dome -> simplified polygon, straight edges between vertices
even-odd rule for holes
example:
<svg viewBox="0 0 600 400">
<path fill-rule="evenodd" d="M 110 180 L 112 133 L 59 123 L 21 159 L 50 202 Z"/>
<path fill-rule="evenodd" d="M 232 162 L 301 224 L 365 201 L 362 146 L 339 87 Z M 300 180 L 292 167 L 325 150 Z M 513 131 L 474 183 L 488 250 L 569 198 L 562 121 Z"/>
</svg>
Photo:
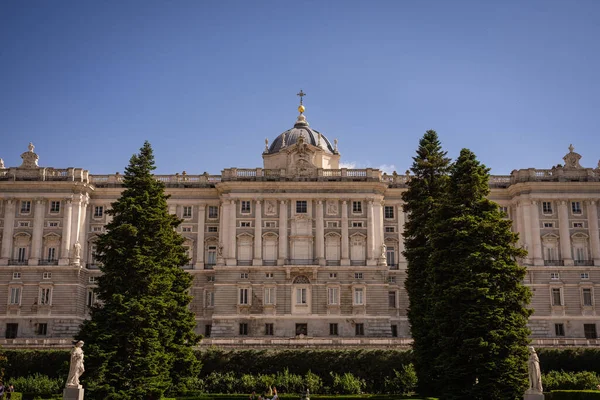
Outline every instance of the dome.
<svg viewBox="0 0 600 400">
<path fill-rule="evenodd" d="M 301 135 L 304 139 L 305 143 L 318 147 L 330 154 L 337 154 L 337 152 L 326 137 L 315 129 L 310 128 L 305 116 L 303 114 L 299 115 L 294 127 L 277 136 L 268 149 L 264 154 L 272 154 L 280 152 L 283 149 L 296 143 Z"/>
</svg>

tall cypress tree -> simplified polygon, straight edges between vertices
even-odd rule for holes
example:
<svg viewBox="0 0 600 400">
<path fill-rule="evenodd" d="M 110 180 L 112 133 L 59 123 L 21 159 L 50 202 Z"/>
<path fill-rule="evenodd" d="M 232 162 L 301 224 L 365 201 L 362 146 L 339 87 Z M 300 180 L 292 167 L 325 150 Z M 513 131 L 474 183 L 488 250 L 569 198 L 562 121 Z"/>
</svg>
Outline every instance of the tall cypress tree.
<svg viewBox="0 0 600 400">
<path fill-rule="evenodd" d="M 442 149 L 437 133 L 433 130 L 428 130 L 421 139 L 411 168 L 412 176 L 408 184 L 408 189 L 402 196 L 407 217 L 404 234 L 405 242 L 405 255 L 407 262 L 407 276 L 405 285 L 409 298 L 408 319 L 410 324 L 413 343 L 414 362 L 419 384 L 419 393 L 427 395 L 436 393 L 436 376 L 434 360 L 438 352 L 437 347 L 439 342 L 436 336 L 436 324 L 431 314 L 432 304 L 431 288 L 430 284 L 431 266 L 429 259 L 432 249 L 429 238 L 433 212 L 438 206 L 446 191 L 450 160 Z"/>
<path fill-rule="evenodd" d="M 523 285 L 526 269 L 518 264 L 516 259 L 525 256 L 525 251 L 514 247 L 519 236 L 511 231 L 511 223 L 499 209 L 497 204 L 487 199 L 488 191 L 489 170 L 479 162 L 471 151 L 463 149 L 452 167 L 450 182 L 442 206 L 435 211 L 435 219 L 431 237 L 432 255 L 432 296 L 435 300 L 433 311 L 439 342 L 437 360 L 439 386 L 444 399 L 519 399 L 525 391 L 527 379 L 526 362 L 529 331 L 526 324 L 531 311 L 526 308 L 530 298 L 530 290 Z"/>
<path fill-rule="evenodd" d="M 184 238 L 174 230 L 182 221 L 169 213 L 163 184 L 155 179 L 152 172 L 155 168 L 153 152 L 149 143 L 145 142 L 139 154 L 133 155 L 124 175 L 124 191 L 108 212 L 114 218 L 106 227 L 107 233 L 97 239 L 97 252 L 103 274 L 98 281 L 97 296 L 101 303 L 91 308 L 91 318 L 82 325 L 78 338 L 85 341 L 86 373 L 83 377 L 89 392 L 85 397 L 131 399 L 158 399 L 170 388 L 182 383 L 186 378 L 198 374 L 200 366 L 193 353 L 192 346 L 198 342 L 200 337 L 194 333 L 195 319 L 188 306 L 192 299 L 189 292 L 193 278 L 180 268 L 189 261 L 183 246 Z"/>
</svg>

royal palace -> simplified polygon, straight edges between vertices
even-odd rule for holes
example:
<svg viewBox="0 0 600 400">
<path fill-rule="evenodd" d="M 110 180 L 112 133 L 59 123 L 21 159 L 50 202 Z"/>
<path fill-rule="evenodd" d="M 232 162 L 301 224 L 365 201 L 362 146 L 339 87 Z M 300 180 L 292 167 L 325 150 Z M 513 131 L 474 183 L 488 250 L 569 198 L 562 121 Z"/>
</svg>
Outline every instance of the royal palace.
<svg viewBox="0 0 600 400">
<path fill-rule="evenodd" d="M 294 126 L 265 144 L 262 167 L 253 169 L 226 168 L 219 175 L 182 173 L 156 176 L 166 187 L 170 211 L 184 220 L 179 229 L 191 260 L 185 268 L 193 277 L 191 310 L 196 314 L 197 331 L 205 336 L 201 345 L 235 346 L 324 347 L 356 346 L 373 347 L 409 346 L 411 342 L 406 310 L 409 301 L 403 283 L 406 276 L 406 262 L 403 256 L 403 229 L 405 221 L 401 198 L 410 174 L 387 174 L 377 169 L 341 169 L 337 143 L 309 126 L 301 108 Z M 40 167 L 33 143 L 22 155 L 22 165 L 15 167 L 0 166 L 0 344 L 6 347 L 68 347 L 95 298 L 95 283 L 101 272 L 95 257 L 95 242 L 110 219 L 106 211 L 122 192 L 122 175 L 94 175 L 81 168 Z M 600 168 L 582 168 L 579 155 L 572 146 L 559 164 L 549 169 L 526 168 L 490 178 L 490 198 L 504 210 L 520 237 L 519 245 L 527 249 L 529 256 L 521 261 L 528 271 L 524 282 L 533 292 L 530 324 L 534 346 L 598 346 L 597 337 L 598 313 L 594 294 L 600 283 L 600 246 L 599 231 Z"/>
</svg>

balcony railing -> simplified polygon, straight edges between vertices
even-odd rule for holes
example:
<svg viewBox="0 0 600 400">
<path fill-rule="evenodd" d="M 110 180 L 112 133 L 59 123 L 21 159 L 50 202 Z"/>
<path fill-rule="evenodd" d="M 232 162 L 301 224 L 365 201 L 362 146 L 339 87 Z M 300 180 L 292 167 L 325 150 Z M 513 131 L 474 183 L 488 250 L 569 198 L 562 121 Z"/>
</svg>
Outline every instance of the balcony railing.
<svg viewBox="0 0 600 400">
<path fill-rule="evenodd" d="M 28 264 L 28 260 L 18 259 L 10 259 L 9 261 L 9 265 L 26 265 Z"/>
<path fill-rule="evenodd" d="M 574 260 L 574 265 L 577 266 L 592 266 L 594 265 L 594 261 L 592 260 Z"/>
<path fill-rule="evenodd" d="M 564 261 L 562 260 L 544 260 L 544 265 L 547 266 L 564 266 Z"/>
<path fill-rule="evenodd" d="M 40 260 L 39 263 L 39 265 L 58 265 L 58 260 Z"/>
<path fill-rule="evenodd" d="M 398 264 L 390 263 L 387 264 L 390 270 L 398 270 L 399 268 Z"/>
<path fill-rule="evenodd" d="M 86 263 L 86 268 L 89 269 L 99 269 L 101 265 L 102 264 L 92 263 L 88 263 L 87 265 Z"/>
<path fill-rule="evenodd" d="M 264 266 L 276 266 L 277 264 L 277 260 L 263 260 L 263 262 L 262 262 Z"/>
<path fill-rule="evenodd" d="M 181 268 L 185 270 L 190 270 L 194 268 L 194 265 L 192 264 L 187 264 L 181 267 Z"/>
<path fill-rule="evenodd" d="M 214 268 L 215 264 L 213 263 L 205 263 L 204 268 L 204 269 L 208 270 L 212 270 Z"/>
<path fill-rule="evenodd" d="M 318 265 L 317 260 L 313 259 L 286 259 L 285 262 L 286 265 Z"/>
<path fill-rule="evenodd" d="M 351 260 L 350 263 L 351 266 L 362 266 L 366 265 L 366 260 Z"/>
<path fill-rule="evenodd" d="M 237 260 L 237 265 L 240 266 L 251 266 L 252 264 L 252 260 Z"/>
<path fill-rule="evenodd" d="M 340 266 L 340 260 L 326 260 L 326 265 L 329 266 Z"/>
</svg>

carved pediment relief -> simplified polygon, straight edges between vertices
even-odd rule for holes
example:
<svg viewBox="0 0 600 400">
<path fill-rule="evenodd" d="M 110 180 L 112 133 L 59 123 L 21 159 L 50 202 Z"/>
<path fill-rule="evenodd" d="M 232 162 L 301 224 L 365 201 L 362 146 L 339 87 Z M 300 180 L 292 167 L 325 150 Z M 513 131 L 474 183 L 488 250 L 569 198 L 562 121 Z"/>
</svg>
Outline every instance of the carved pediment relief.
<svg viewBox="0 0 600 400">
<path fill-rule="evenodd" d="M 558 242 L 559 238 L 559 236 L 555 234 L 551 233 L 549 233 L 541 237 L 544 242 Z"/>
<path fill-rule="evenodd" d="M 575 152 L 574 153 L 574 148 L 572 144 L 569 147 L 569 153 L 566 154 L 563 158 L 563 159 L 565 163 L 565 168 L 570 169 L 581 169 L 583 168 L 580 164 L 579 160 L 581 159 L 581 155 Z"/>
<path fill-rule="evenodd" d="M 316 167 L 314 164 L 314 159 L 315 151 L 307 144 L 301 135 L 294 146 L 290 147 L 288 151 L 289 157 L 289 161 L 288 170 L 297 176 L 311 176 L 316 174 Z"/>
</svg>

